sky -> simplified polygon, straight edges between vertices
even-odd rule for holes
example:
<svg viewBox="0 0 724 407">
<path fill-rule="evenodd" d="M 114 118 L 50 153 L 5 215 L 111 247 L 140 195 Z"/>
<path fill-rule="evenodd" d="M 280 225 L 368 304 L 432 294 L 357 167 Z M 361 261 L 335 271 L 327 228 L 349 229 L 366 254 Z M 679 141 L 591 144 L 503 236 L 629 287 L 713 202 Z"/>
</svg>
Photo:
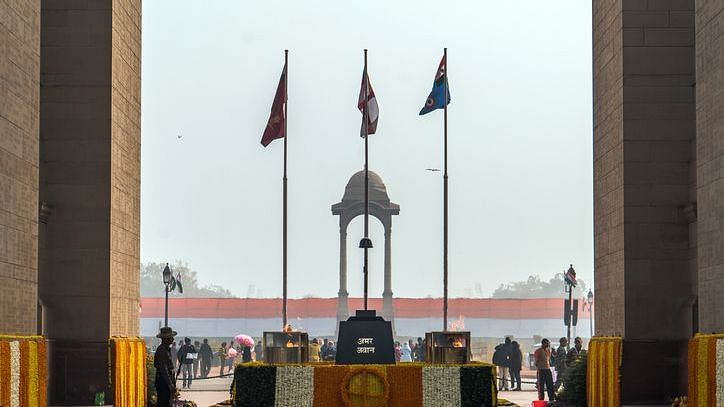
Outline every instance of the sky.
<svg viewBox="0 0 724 407">
<path fill-rule="evenodd" d="M 376 135 L 370 137 L 370 169 L 381 175 L 392 201 L 401 205 L 392 227 L 392 287 L 395 297 L 442 296 L 442 174 L 424 169 L 443 167 L 443 112 L 417 116 L 430 90 L 444 47 L 448 47 L 448 75 L 452 99 L 448 110 L 450 297 L 490 296 L 498 285 L 538 274 L 546 280 L 574 264 L 580 278 L 593 282 L 591 3 L 579 0 L 452 1 L 406 0 L 353 2 L 329 0 L 282 1 L 190 0 L 143 1 L 141 261 L 187 261 L 203 284 L 219 284 L 239 296 L 282 296 L 282 139 L 263 149 L 260 143 L 283 64 L 283 49 L 289 49 L 288 156 L 289 201 L 289 297 L 335 297 L 339 287 L 339 219 L 331 214 L 331 205 L 341 200 L 348 178 L 363 167 L 363 140 L 358 136 L 362 116 L 356 107 L 363 65 L 363 49 L 368 47 L 368 71 L 381 111 Z M 348 290 L 351 296 L 362 296 L 362 250 L 357 248 L 363 225 L 361 216 L 353 221 L 348 231 Z M 382 225 L 372 217 L 370 229 L 375 248 L 370 251 L 370 297 L 382 296 L 384 241 Z"/>
</svg>

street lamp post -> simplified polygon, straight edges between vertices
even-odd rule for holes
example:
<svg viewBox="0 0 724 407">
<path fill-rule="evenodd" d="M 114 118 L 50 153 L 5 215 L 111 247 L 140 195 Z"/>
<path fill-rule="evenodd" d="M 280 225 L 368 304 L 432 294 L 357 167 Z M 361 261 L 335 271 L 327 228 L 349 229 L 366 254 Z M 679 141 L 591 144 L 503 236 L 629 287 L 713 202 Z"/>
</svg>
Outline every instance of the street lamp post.
<svg viewBox="0 0 724 407">
<path fill-rule="evenodd" d="M 565 291 L 568 293 L 568 299 L 567 308 L 564 310 L 567 315 L 567 339 L 568 347 L 570 347 L 571 329 L 572 322 L 573 316 L 573 301 L 572 299 L 573 291 L 577 284 L 576 277 L 576 273 L 574 269 L 572 263 L 568 270 L 564 274 Z"/>
<path fill-rule="evenodd" d="M 164 286 L 165 286 L 165 303 L 164 326 L 168 328 L 168 297 L 172 282 L 171 271 L 167 262 L 166 265 L 162 272 Z"/>
<path fill-rule="evenodd" d="M 587 301 L 589 313 L 589 318 L 590 338 L 594 337 L 593 336 L 593 322 L 592 307 L 594 299 L 593 291 L 590 288 L 589 291 L 587 295 Z"/>
</svg>

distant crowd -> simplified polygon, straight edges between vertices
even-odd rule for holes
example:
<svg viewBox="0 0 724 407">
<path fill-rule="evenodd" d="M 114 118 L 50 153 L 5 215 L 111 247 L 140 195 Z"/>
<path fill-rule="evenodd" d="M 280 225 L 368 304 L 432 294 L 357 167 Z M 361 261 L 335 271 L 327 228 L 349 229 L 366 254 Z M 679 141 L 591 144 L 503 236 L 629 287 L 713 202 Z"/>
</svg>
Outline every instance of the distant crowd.
<svg viewBox="0 0 724 407">
<path fill-rule="evenodd" d="M 418 337 L 416 343 L 411 339 L 406 342 L 401 343 L 398 341 L 394 342 L 394 348 L 395 358 L 397 362 L 411 362 L 415 361 L 420 362 L 424 361 L 425 348 L 423 339 Z M 312 362 L 327 361 L 334 361 L 336 357 L 336 346 L 332 340 L 315 338 L 310 342 L 309 349 L 309 359 Z"/>
<path fill-rule="evenodd" d="M 264 360 L 262 341 L 258 341 L 253 347 L 245 346 L 234 341 L 222 342 L 215 351 L 206 339 L 192 342 L 189 337 L 183 340 L 170 342 L 170 362 L 173 367 L 182 377 L 182 388 L 190 388 L 195 378 L 208 378 L 212 367 L 218 360 L 219 375 L 232 374 L 234 364 Z M 560 338 L 558 348 L 552 349 L 549 339 L 543 339 L 531 358 L 536 371 L 536 385 L 541 401 L 546 394 L 549 400 L 555 400 L 555 394 L 565 381 L 564 374 L 567 368 L 585 351 L 582 347 L 581 337 L 575 337 L 574 346 L 569 348 L 566 337 Z M 521 391 L 521 371 L 525 359 L 518 342 L 506 337 L 504 342 L 496 346 L 492 362 L 498 367 L 499 375 L 498 389 L 503 390 Z M 416 341 L 394 341 L 395 361 L 400 362 L 425 362 L 425 341 L 419 336 Z M 313 338 L 309 345 L 309 358 L 310 362 L 334 361 L 337 353 L 335 342 L 326 338 Z"/>
<path fill-rule="evenodd" d="M 263 360 L 263 344 L 259 340 L 253 348 L 236 343 L 232 340 L 223 343 L 214 351 L 206 338 L 201 341 L 193 341 L 189 338 L 184 338 L 184 340 L 171 342 L 170 351 L 171 359 L 174 369 L 180 369 L 183 380 L 182 384 L 183 388 L 190 388 L 194 378 L 207 378 L 215 361 L 220 365 L 219 375 L 232 373 L 234 364 Z M 402 342 L 394 341 L 394 354 L 397 362 L 423 362 L 425 358 L 425 341 L 419 336 L 416 342 L 411 339 Z M 326 361 L 335 361 L 337 350 L 334 340 L 315 338 L 309 344 L 309 360 L 313 362 Z"/>
<path fill-rule="evenodd" d="M 235 363 L 262 360 L 262 345 L 260 340 L 253 349 L 239 344 L 235 345 L 233 339 L 229 343 L 223 342 L 215 352 L 210 345 L 208 339 L 204 338 L 202 342 L 196 341 L 192 342 L 190 338 L 185 337 L 183 341 L 174 342 L 170 343 L 170 357 L 173 368 L 179 371 L 182 376 L 182 388 L 190 388 L 194 378 L 208 378 L 215 358 L 216 358 L 220 367 L 219 375 L 224 375 L 224 372 L 231 373 Z"/>
</svg>

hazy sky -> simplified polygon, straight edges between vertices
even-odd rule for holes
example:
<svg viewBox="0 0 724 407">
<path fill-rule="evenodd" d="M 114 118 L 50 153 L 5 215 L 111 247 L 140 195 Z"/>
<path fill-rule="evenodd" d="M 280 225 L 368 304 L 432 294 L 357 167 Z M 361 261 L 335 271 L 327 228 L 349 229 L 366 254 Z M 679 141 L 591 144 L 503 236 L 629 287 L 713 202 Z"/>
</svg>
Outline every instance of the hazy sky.
<svg viewBox="0 0 724 407">
<path fill-rule="evenodd" d="M 442 296 L 442 174 L 423 170 L 442 167 L 442 111 L 417 116 L 430 90 L 443 47 L 448 46 L 448 70 L 452 100 L 449 110 L 450 254 L 450 296 L 476 295 L 477 282 L 486 297 L 500 284 L 538 274 L 547 279 L 573 262 L 581 278 L 592 281 L 593 257 L 592 190 L 591 3 L 579 0 L 449 1 L 405 0 L 356 2 L 328 0 L 282 1 L 221 1 L 156 0 L 143 2 L 143 51 L 141 261 L 187 260 L 204 284 L 221 284 L 237 295 L 281 296 L 282 140 L 277 140 L 265 149 L 259 144 L 282 67 L 284 47 L 289 49 L 289 296 L 337 296 L 339 263 L 338 220 L 329 207 L 340 200 L 349 177 L 363 166 L 363 142 L 359 135 L 361 116 L 356 107 L 365 47 L 369 49 L 369 74 L 381 109 L 377 134 L 370 137 L 370 167 L 384 178 L 390 198 L 402 208 L 393 221 L 393 293 L 400 297 Z M 362 219 L 357 217 L 348 231 L 348 288 L 351 296 L 362 296 L 361 249 Z M 383 272 L 383 230 L 378 221 L 371 223 L 370 296 L 381 296 Z"/>
</svg>

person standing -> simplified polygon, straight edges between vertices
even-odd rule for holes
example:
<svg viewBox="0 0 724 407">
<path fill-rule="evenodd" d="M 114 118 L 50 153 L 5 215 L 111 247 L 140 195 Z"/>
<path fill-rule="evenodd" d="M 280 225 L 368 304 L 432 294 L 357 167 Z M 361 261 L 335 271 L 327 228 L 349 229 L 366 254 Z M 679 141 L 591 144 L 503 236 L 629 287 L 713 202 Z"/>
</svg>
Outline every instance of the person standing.
<svg viewBox="0 0 724 407">
<path fill-rule="evenodd" d="M 235 365 L 242 356 L 242 351 L 240 345 L 235 348 L 232 341 L 228 349 L 227 354 L 227 365 L 228 373 L 233 373 Z"/>
<path fill-rule="evenodd" d="M 415 362 L 415 350 L 416 346 L 415 342 L 411 339 L 410 338 L 407 342 L 410 349 L 410 353 L 411 361 Z"/>
<path fill-rule="evenodd" d="M 564 383 L 564 374 L 567 367 L 567 357 L 568 345 L 567 338 L 561 337 L 559 341 L 559 346 L 556 351 L 554 359 L 556 375 L 556 378 L 554 386 L 554 390 L 557 391 Z"/>
<path fill-rule="evenodd" d="M 394 353 L 396 362 L 400 362 L 401 360 L 402 353 L 400 343 L 397 341 L 395 341 L 394 344 Z"/>
<path fill-rule="evenodd" d="M 154 356 L 154 365 L 156 372 L 154 384 L 157 394 L 157 407 L 170 407 L 173 399 L 176 393 L 176 388 L 174 371 L 174 367 L 171 356 L 171 343 L 175 344 L 174 337 L 178 334 L 169 327 L 162 327 L 156 337 L 161 339 L 162 344 L 157 347 Z"/>
<path fill-rule="evenodd" d="M 255 361 L 263 361 L 263 350 L 262 341 L 258 341 L 254 347 Z"/>
<path fill-rule="evenodd" d="M 336 357 L 336 354 L 337 350 L 333 341 L 329 340 L 327 344 L 326 352 L 323 355 L 323 360 L 328 361 L 335 361 Z"/>
<path fill-rule="evenodd" d="M 192 344 L 190 338 L 186 337 L 184 340 L 184 345 L 178 350 L 178 355 L 182 376 L 182 388 L 190 388 L 193 380 L 193 364 L 196 357 L 198 356 L 196 350 Z"/>
<path fill-rule="evenodd" d="M 322 360 L 326 360 L 325 356 L 326 356 L 327 349 L 329 345 L 328 342 L 330 341 L 326 338 L 324 338 L 323 341 L 323 343 L 320 348 L 320 353 Z"/>
<path fill-rule="evenodd" d="M 226 357 L 227 353 L 226 342 L 222 342 L 218 351 L 218 355 L 220 363 L 220 371 L 219 376 L 223 376 L 226 365 Z"/>
<path fill-rule="evenodd" d="M 309 349 L 309 358 L 310 362 L 319 362 L 320 360 L 320 347 L 319 342 L 317 338 L 314 338 L 311 343 Z"/>
<path fill-rule="evenodd" d="M 579 336 L 574 339 L 574 347 L 569 350 L 566 357 L 566 361 L 567 367 L 569 367 L 586 351 L 582 349 L 582 340 Z"/>
<path fill-rule="evenodd" d="M 425 361 L 425 351 L 426 353 L 424 340 L 420 337 L 418 337 L 417 340 L 416 353 L 417 351 L 417 357 L 416 361 L 423 362 Z"/>
<path fill-rule="evenodd" d="M 202 343 L 199 349 L 200 363 L 201 376 L 204 378 L 208 377 L 211 368 L 211 364 L 213 356 L 213 351 L 208 343 L 208 339 L 204 338 Z"/>
<path fill-rule="evenodd" d="M 544 338 L 541 343 L 541 347 L 534 352 L 534 361 L 537 372 L 537 378 L 538 400 L 544 400 L 544 391 L 546 391 L 548 396 L 548 401 L 553 401 L 555 397 L 552 374 L 550 367 L 551 352 L 549 340 Z"/>
<path fill-rule="evenodd" d="M 176 346 L 176 356 L 177 354 L 175 365 L 176 370 L 179 371 L 180 367 L 180 361 L 178 357 L 178 351 L 183 345 L 184 344 L 182 340 L 179 340 L 177 345 Z"/>
<path fill-rule="evenodd" d="M 506 337 L 504 342 L 496 346 L 493 356 L 493 364 L 499 367 L 500 373 L 498 389 L 509 390 L 508 383 L 509 369 L 510 365 L 511 353 L 512 350 L 510 337 Z"/>
<path fill-rule="evenodd" d="M 171 344 L 170 349 L 170 353 L 172 366 L 174 370 L 177 368 L 178 363 L 177 353 L 179 352 L 175 342 L 174 340 Z"/>
<path fill-rule="evenodd" d="M 199 370 L 200 364 L 200 359 L 197 354 L 196 358 L 193 361 L 193 377 L 195 380 L 198 376 L 200 369 Z M 194 341 L 194 347 L 197 351 L 197 353 L 200 348 L 200 342 L 198 341 Z"/>
<path fill-rule="evenodd" d="M 403 342 L 401 349 L 401 357 L 400 361 L 403 362 L 412 362 L 412 351 L 408 343 L 409 342 Z"/>
<path fill-rule="evenodd" d="M 247 363 L 252 362 L 251 347 L 244 345 L 242 348 L 242 363 Z"/>
<path fill-rule="evenodd" d="M 511 379 L 511 389 L 514 391 L 521 391 L 521 378 L 520 373 L 522 366 L 522 362 L 523 356 L 520 347 L 519 343 L 516 341 L 511 341 L 511 350 L 510 367 L 509 367 Z"/>
</svg>

